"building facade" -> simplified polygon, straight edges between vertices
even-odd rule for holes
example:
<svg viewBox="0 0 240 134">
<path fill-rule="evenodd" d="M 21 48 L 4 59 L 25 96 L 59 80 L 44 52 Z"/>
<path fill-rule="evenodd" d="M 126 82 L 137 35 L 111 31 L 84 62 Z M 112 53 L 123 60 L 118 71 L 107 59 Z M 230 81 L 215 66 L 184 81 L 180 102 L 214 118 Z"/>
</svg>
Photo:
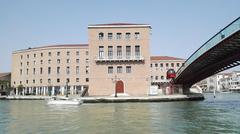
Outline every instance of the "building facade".
<svg viewBox="0 0 240 134">
<path fill-rule="evenodd" d="M 90 71 L 89 94 L 94 95 L 107 95 L 105 96 L 114 95 L 116 92 L 120 95 L 140 96 L 144 96 L 148 94 L 148 90 L 150 86 L 150 67 L 149 69 L 150 61 L 150 33 L 151 25 L 141 24 L 113 23 L 115 24 L 91 25 L 88 26 L 89 41 L 90 67 Z"/>
<path fill-rule="evenodd" d="M 9 93 L 11 89 L 11 73 L 0 73 L 0 97 L 1 95 L 5 95 L 9 94 Z"/>
<path fill-rule="evenodd" d="M 168 86 L 170 79 L 167 79 L 167 75 L 166 77 L 167 71 L 170 69 L 174 69 L 176 73 L 181 66 L 182 66 L 185 61 L 184 59 L 174 57 L 166 56 L 151 56 L 151 62 L 150 66 L 151 70 L 151 75 L 150 80 L 151 78 L 151 84 L 153 88 L 155 85 L 159 92 L 159 94 L 169 94 L 169 91 L 166 90 L 167 85 Z"/>
<path fill-rule="evenodd" d="M 40 47 L 14 51 L 12 54 L 12 77 L 11 82 L 14 89 L 14 94 L 19 95 L 65 95 L 68 93 L 73 94 L 95 96 L 113 96 L 117 95 L 128 96 L 146 96 L 150 94 L 151 86 L 157 85 L 157 89 L 161 89 L 170 81 L 166 79 L 166 73 L 168 69 L 173 69 L 176 71 L 180 68 L 185 60 L 179 58 L 164 56 L 154 56 L 150 57 L 150 36 L 151 26 L 146 24 L 112 23 L 114 24 L 106 24 L 88 25 L 88 36 L 89 44 L 80 44 L 58 45 Z M 162 92 L 166 95 L 166 90 Z"/>
<path fill-rule="evenodd" d="M 13 52 L 12 57 L 12 76 L 11 83 L 12 81 L 12 86 L 16 88 L 15 94 L 20 95 L 30 94 L 43 95 L 53 95 L 66 94 L 65 88 L 68 88 L 70 93 L 75 94 L 79 93 L 85 89 L 83 88 L 88 88 L 88 83 L 89 79 L 88 74 L 89 65 L 88 46 L 87 44 L 79 44 L 73 45 L 60 45 L 32 48 L 17 51 Z"/>
</svg>

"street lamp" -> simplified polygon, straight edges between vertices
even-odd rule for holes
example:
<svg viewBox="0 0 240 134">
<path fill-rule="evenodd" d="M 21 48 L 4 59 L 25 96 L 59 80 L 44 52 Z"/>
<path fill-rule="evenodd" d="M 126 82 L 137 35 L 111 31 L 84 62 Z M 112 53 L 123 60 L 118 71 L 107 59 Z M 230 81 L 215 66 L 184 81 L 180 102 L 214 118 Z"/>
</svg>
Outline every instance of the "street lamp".
<svg viewBox="0 0 240 134">
<path fill-rule="evenodd" d="M 66 84 L 66 97 L 68 97 L 68 85 L 69 81 L 67 79 Z"/>
</svg>

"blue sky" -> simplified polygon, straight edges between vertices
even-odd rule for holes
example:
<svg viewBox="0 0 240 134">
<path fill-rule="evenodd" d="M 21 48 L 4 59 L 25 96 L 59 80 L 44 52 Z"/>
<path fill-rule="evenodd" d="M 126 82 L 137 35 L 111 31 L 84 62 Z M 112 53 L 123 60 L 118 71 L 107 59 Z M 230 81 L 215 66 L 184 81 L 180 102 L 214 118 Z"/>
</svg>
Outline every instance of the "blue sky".
<svg viewBox="0 0 240 134">
<path fill-rule="evenodd" d="M 87 24 L 124 22 L 133 23 L 146 23 L 152 25 L 151 48 L 151 55 L 162 55 L 173 56 L 183 58 L 187 58 L 198 48 L 205 42 L 221 29 L 235 19 L 240 16 L 240 0 L 202 0 L 200 1 L 194 0 L 123 0 L 52 0 L 0 0 L 0 72 L 11 71 L 11 53 L 15 50 L 39 46 L 59 44 L 88 43 Z"/>
</svg>

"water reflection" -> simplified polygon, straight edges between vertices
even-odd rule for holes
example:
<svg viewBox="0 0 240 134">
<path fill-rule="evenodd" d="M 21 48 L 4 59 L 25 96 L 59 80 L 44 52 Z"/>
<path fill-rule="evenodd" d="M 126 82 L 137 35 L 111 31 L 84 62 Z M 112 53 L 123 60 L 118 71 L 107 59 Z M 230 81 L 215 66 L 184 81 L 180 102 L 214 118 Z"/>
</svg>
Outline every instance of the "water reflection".
<svg viewBox="0 0 240 134">
<path fill-rule="evenodd" d="M 82 133 L 86 134 L 103 133 L 126 133 L 133 134 L 138 133 L 140 134 L 157 133 L 155 134 L 178 133 L 240 133 L 240 94 L 231 94 L 227 95 L 217 95 L 216 100 L 210 95 L 206 95 L 207 100 L 196 102 L 177 102 L 155 103 L 131 103 L 99 104 L 85 104 L 78 106 L 66 106 L 46 105 L 46 102 L 37 100 L 35 101 L 1 101 L 0 106 L 0 127 L 1 133 L 9 133 L 13 134 L 26 133 L 37 133 L 41 134 L 52 133 L 59 133 L 57 134 L 65 133 L 69 134 Z"/>
</svg>

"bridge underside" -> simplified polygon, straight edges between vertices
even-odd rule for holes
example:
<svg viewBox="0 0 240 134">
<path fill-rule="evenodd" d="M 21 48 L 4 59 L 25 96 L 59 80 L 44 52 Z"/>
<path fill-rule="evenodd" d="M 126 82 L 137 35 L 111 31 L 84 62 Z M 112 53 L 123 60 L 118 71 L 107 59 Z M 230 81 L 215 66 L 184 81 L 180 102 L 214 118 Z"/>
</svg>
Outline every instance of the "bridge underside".
<svg viewBox="0 0 240 134">
<path fill-rule="evenodd" d="M 208 77 L 217 73 L 236 66 L 240 64 L 240 30 L 229 37 L 225 39 L 219 43 L 202 55 L 185 69 L 174 81 L 175 84 L 181 84 L 187 86 L 185 87 L 189 87 L 194 84 Z"/>
</svg>

